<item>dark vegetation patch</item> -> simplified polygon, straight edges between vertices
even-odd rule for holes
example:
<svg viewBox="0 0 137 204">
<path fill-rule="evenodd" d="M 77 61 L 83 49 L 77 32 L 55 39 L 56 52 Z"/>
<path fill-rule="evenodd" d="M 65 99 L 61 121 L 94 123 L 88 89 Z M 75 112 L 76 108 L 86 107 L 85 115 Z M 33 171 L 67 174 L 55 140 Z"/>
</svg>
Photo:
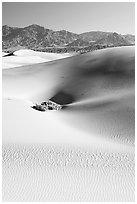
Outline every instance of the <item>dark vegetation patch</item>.
<svg viewBox="0 0 137 204">
<path fill-rule="evenodd" d="M 34 109 L 42 112 L 50 110 L 58 110 L 62 109 L 62 106 L 53 102 L 49 100 L 50 101 L 44 102 L 43 102 L 40 104 L 36 104 L 33 106 L 31 107 Z"/>
</svg>

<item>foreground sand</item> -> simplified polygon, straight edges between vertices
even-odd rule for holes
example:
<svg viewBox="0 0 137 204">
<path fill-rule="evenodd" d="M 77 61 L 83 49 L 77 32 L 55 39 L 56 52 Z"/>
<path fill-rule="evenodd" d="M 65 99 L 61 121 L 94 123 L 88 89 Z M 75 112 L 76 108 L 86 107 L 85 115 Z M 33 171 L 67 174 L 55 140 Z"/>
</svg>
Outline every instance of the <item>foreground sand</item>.
<svg viewBox="0 0 137 204">
<path fill-rule="evenodd" d="M 134 47 L 122 47 L 118 48 L 107 49 L 52 62 L 29 65 L 26 66 L 3 70 L 3 201 L 83 201 L 107 201 L 130 201 L 134 201 L 134 67 Z M 51 99 L 60 104 L 65 105 L 65 108 L 60 111 L 39 112 L 30 107 L 30 105 Z"/>
<path fill-rule="evenodd" d="M 118 202 L 123 201 L 127 202 L 134 201 L 134 153 L 133 149 L 128 147 L 126 151 L 110 151 L 96 150 L 96 148 L 91 148 L 74 145 L 59 145 L 55 144 L 39 145 L 3 145 L 3 200 L 6 201 L 17 202 L 50 201 L 55 202 L 64 201 L 76 202 L 81 201 L 85 202 L 98 201 L 102 202 L 113 201 Z"/>
</svg>

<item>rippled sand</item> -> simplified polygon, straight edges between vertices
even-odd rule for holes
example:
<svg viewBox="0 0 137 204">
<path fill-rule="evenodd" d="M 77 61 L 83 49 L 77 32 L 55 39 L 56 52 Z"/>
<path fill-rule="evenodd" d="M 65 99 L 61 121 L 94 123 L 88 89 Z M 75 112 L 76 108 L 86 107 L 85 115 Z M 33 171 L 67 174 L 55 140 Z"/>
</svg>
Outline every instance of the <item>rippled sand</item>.
<svg viewBox="0 0 137 204">
<path fill-rule="evenodd" d="M 35 201 L 39 202 L 44 201 L 50 201 L 54 202 L 59 201 L 68 201 L 72 202 L 83 201 L 87 202 L 94 201 L 102 201 L 106 202 L 113 201 L 117 202 L 122 201 L 128 202 L 134 200 L 134 161 L 133 152 L 103 152 L 97 151 L 87 148 L 82 148 L 76 145 L 75 146 L 55 145 L 50 145 L 4 145 L 3 150 L 3 199 L 6 201 L 14 201 L 18 202 Z"/>
<path fill-rule="evenodd" d="M 43 201 L 87 201 L 91 202 L 96 201 L 111 201 L 134 202 L 134 95 L 134 47 L 120 47 L 96 51 L 89 53 L 49 62 L 29 65 L 3 70 L 3 201 L 34 201 L 38 202 Z M 63 109 L 56 111 L 41 112 L 31 108 L 32 105 L 47 100 L 52 100 L 57 103 L 62 105 Z M 15 63 L 9 56 L 9 63 Z M 28 57 L 23 55 L 24 59 Z"/>
</svg>

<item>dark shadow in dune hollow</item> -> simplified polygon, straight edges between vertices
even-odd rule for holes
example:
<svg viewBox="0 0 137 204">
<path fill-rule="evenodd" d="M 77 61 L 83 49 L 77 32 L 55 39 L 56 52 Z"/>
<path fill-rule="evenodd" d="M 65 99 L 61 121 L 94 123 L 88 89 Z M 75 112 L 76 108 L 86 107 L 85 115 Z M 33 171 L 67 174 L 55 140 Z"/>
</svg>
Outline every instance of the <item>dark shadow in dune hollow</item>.
<svg viewBox="0 0 137 204">
<path fill-rule="evenodd" d="M 64 91 L 60 91 L 55 94 L 57 95 L 55 95 L 51 98 L 49 99 L 52 101 L 56 103 L 61 105 L 65 105 L 70 104 L 75 101 L 75 98 L 70 94 L 63 92 Z"/>
<path fill-rule="evenodd" d="M 8 53 L 2 57 L 14 56 L 16 55 L 12 52 L 10 53 Z"/>
</svg>

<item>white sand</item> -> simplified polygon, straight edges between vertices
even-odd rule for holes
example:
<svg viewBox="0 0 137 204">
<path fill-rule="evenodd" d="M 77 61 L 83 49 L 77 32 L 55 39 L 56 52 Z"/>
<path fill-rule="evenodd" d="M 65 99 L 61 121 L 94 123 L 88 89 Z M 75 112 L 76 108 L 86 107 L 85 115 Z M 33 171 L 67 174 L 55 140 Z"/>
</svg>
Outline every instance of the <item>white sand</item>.
<svg viewBox="0 0 137 204">
<path fill-rule="evenodd" d="M 8 53 L 4 52 L 2 52 L 2 57 L 8 55 Z"/>
<path fill-rule="evenodd" d="M 75 145 L 70 146 L 49 144 L 51 145 L 30 145 L 32 146 L 24 145 L 8 145 L 3 147 L 3 201 L 20 202 L 40 202 L 44 201 L 55 202 L 65 201 L 72 202 L 85 202 L 98 201 L 102 202 L 113 201 L 118 202 L 122 201 L 127 202 L 134 201 L 134 163 L 133 150 L 118 152 L 98 151 L 93 148 L 82 147 Z"/>
<path fill-rule="evenodd" d="M 80 201 L 87 202 L 99 201 L 134 202 L 134 47 L 123 47 L 103 50 L 47 63 L 43 63 L 15 68 L 3 70 L 3 201 L 10 201 L 14 202 L 27 201 L 68 201 L 73 202 Z M 30 108 L 32 104 L 47 100 L 58 93 L 66 93 L 72 96 L 73 100 L 65 109 L 58 111 L 40 112 Z"/>
<path fill-rule="evenodd" d="M 68 53 L 61 54 L 49 53 L 43 52 L 39 52 L 31 50 L 24 49 L 22 50 L 15 51 L 13 54 L 15 55 L 11 56 L 6 56 L 7 54 L 8 53 L 2 53 L 2 56 L 5 56 L 7 57 L 3 57 L 2 60 L 2 65 L 3 69 L 13 68 L 14 67 L 18 67 L 20 66 L 32 64 L 46 62 L 51 61 L 63 58 L 69 57 L 72 55 Z"/>
</svg>

